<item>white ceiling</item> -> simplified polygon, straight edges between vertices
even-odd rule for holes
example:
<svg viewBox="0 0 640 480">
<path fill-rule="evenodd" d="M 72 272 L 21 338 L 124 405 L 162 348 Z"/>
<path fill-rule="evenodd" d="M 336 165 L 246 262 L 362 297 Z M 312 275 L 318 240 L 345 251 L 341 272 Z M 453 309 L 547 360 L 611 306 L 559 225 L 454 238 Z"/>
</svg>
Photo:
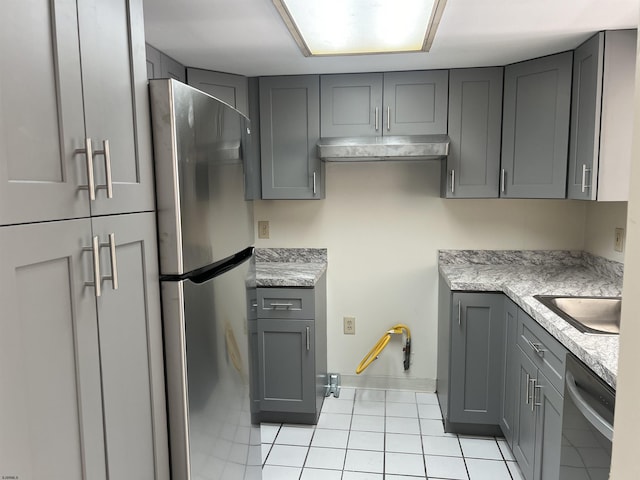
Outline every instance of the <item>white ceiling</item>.
<svg viewBox="0 0 640 480">
<path fill-rule="evenodd" d="M 574 48 L 596 31 L 610 29 L 637 28 L 640 12 L 640 0 L 448 0 L 430 52 L 423 53 L 304 58 L 270 0 L 144 0 L 146 41 L 187 66 L 251 76 L 320 73 L 383 71 L 502 65 Z"/>
</svg>

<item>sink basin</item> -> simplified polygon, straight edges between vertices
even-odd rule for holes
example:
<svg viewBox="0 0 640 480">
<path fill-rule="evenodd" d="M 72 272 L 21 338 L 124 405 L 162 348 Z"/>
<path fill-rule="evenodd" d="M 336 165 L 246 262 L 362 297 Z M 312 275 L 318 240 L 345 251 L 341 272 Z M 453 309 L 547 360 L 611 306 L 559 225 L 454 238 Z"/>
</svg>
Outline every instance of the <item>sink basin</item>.
<svg viewBox="0 0 640 480">
<path fill-rule="evenodd" d="M 619 334 L 621 310 L 621 297 L 591 297 L 544 295 L 536 295 L 535 298 L 557 314 L 566 320 L 583 333 L 600 334 Z"/>
</svg>

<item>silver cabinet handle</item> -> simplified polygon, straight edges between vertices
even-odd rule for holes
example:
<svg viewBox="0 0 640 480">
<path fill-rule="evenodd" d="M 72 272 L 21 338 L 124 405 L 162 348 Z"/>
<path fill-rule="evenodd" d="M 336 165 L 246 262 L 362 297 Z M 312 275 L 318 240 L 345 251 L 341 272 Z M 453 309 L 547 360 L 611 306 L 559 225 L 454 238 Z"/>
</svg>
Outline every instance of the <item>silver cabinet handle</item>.
<svg viewBox="0 0 640 480">
<path fill-rule="evenodd" d="M 390 106 L 387 106 L 387 131 L 390 131 L 391 113 L 391 111 Z"/>
<path fill-rule="evenodd" d="M 377 107 L 375 107 L 374 111 L 375 116 L 374 123 L 375 127 L 375 131 L 378 131 L 379 129 L 379 108 Z"/>
<path fill-rule="evenodd" d="M 529 340 L 525 337 L 523 335 L 522 339 L 523 338 L 529 346 L 539 357 L 543 357 L 545 352 L 546 352 L 546 349 L 542 348 L 543 345 L 539 343 L 534 343 Z"/>
<path fill-rule="evenodd" d="M 504 168 L 501 171 L 501 192 L 504 193 L 505 191 L 505 180 L 506 172 Z"/>
<path fill-rule="evenodd" d="M 308 325 L 306 328 L 306 350 L 309 351 L 310 349 L 310 328 Z"/>
<path fill-rule="evenodd" d="M 531 389 L 530 387 L 531 392 L 531 396 L 530 400 L 531 410 L 533 413 L 535 410 L 535 391 L 537 380 L 536 378 L 530 378 L 529 383 L 530 381 Z"/>
<path fill-rule="evenodd" d="M 100 263 L 100 247 L 99 240 L 98 236 L 92 236 L 92 247 L 84 247 L 83 250 L 92 252 L 93 268 L 93 272 L 94 282 L 85 282 L 85 286 L 90 286 L 95 288 L 95 296 L 100 298 L 101 294 L 101 286 Z"/>
<path fill-rule="evenodd" d="M 582 173 L 581 188 L 581 192 L 584 193 L 586 189 L 586 173 L 587 167 L 586 169 L 586 164 L 582 164 Z"/>
<path fill-rule="evenodd" d="M 100 189 L 107 189 L 107 198 L 113 198 L 113 191 L 112 174 L 110 153 L 110 149 L 109 140 L 103 140 L 103 149 L 92 152 L 96 155 L 103 155 L 105 163 L 105 169 L 106 185 L 101 185 L 95 188 Z"/>
<path fill-rule="evenodd" d="M 313 173 L 313 194 L 315 197 L 317 193 L 316 186 L 316 181 L 317 175 L 315 171 Z"/>
<path fill-rule="evenodd" d="M 461 308 L 461 302 L 459 299 L 458 304 L 458 319 L 459 327 L 461 327 L 461 315 L 462 317 Z"/>
<path fill-rule="evenodd" d="M 540 385 L 538 385 L 537 380 L 536 380 L 534 384 L 533 399 L 533 408 L 539 407 L 542 406 L 541 398 L 541 393 L 539 393 L 544 387 Z"/>
<path fill-rule="evenodd" d="M 288 308 L 293 306 L 293 304 L 291 303 L 272 303 L 271 302 L 270 307 L 274 308 L 281 307 Z"/>
<path fill-rule="evenodd" d="M 455 171 L 453 168 L 451 171 L 451 193 L 454 194 L 455 190 Z"/>
<path fill-rule="evenodd" d="M 529 374 L 527 372 L 526 377 L 526 399 L 525 401 L 526 405 L 529 405 L 530 401 L 530 388 L 531 378 Z"/>
<path fill-rule="evenodd" d="M 109 237 L 109 244 L 111 267 L 111 276 L 106 278 L 111 280 L 113 290 L 118 290 L 118 277 L 117 264 L 116 249 L 115 234 L 110 232 Z"/>
<path fill-rule="evenodd" d="M 91 138 L 85 138 L 85 148 L 81 149 L 76 149 L 74 153 L 81 154 L 85 154 L 86 159 L 87 177 L 88 185 L 82 185 L 78 188 L 83 189 L 88 189 L 89 193 L 89 197 L 91 201 L 95 201 L 96 197 L 96 191 L 94 175 L 93 157 L 92 142 Z"/>
</svg>

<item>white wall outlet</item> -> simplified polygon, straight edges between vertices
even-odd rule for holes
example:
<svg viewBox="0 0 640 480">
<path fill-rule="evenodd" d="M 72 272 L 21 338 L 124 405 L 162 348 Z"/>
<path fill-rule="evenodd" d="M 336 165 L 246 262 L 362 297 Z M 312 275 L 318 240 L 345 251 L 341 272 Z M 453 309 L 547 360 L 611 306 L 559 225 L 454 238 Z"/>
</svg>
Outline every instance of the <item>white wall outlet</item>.
<svg viewBox="0 0 640 480">
<path fill-rule="evenodd" d="M 355 322 L 356 318 L 354 317 L 343 317 L 344 334 L 353 335 L 355 335 Z"/>
<path fill-rule="evenodd" d="M 615 228 L 614 245 L 614 250 L 618 252 L 623 252 L 624 248 L 624 229 L 622 228 Z"/>
<path fill-rule="evenodd" d="M 261 239 L 269 239 L 269 221 L 258 221 L 258 238 Z"/>
</svg>

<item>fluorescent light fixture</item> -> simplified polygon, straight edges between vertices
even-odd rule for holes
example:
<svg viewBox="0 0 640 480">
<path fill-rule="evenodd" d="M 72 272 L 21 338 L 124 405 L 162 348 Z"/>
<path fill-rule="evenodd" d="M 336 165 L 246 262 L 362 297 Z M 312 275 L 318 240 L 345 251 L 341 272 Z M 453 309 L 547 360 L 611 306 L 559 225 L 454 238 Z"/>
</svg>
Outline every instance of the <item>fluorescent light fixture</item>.
<svg viewBox="0 0 640 480">
<path fill-rule="evenodd" d="M 446 0 L 272 0 L 304 56 L 351 55 L 381 53 L 420 52 L 429 51 L 445 5 Z"/>
</svg>

